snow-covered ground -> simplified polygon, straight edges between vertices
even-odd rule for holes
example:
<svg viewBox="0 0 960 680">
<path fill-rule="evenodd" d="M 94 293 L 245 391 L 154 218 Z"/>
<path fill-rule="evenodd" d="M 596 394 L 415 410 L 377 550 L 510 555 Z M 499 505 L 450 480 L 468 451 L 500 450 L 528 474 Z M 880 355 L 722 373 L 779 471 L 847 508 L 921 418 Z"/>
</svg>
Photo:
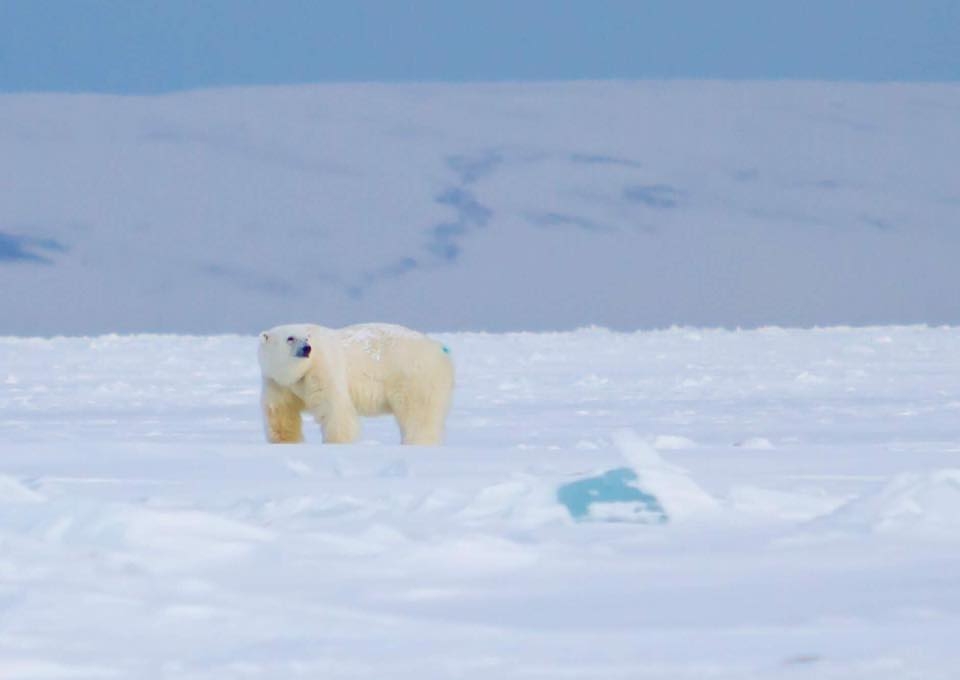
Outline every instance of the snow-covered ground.
<svg viewBox="0 0 960 680">
<path fill-rule="evenodd" d="M 581 82 L 483 85 L 337 85 L 215 90 L 146 97 L 0 94 L 0 335 L 100 334 L 113 332 L 254 333 L 263 327 L 300 320 L 336 325 L 373 320 L 449 330 L 558 330 L 594 324 L 626 330 L 682 325 L 727 327 L 960 323 L 960 312 L 950 291 L 960 287 L 960 84 L 873 84 L 781 82 Z"/>
<path fill-rule="evenodd" d="M 754 678 L 955 678 L 960 659 L 960 332 L 957 328 L 878 327 L 861 329 L 723 331 L 680 329 L 631 334 L 592 329 L 556 334 L 445 334 L 458 366 L 458 389 L 445 448 L 401 448 L 390 420 L 367 421 L 362 445 L 323 447 L 313 426 L 303 446 L 262 444 L 254 337 L 119 336 L 0 340 L 0 676 L 6 680 L 49 678 L 227 679 L 244 678 L 603 678 Z M 658 497 L 670 518 L 665 524 L 574 522 L 555 498 L 560 484 L 632 464 L 644 488 Z"/>
</svg>

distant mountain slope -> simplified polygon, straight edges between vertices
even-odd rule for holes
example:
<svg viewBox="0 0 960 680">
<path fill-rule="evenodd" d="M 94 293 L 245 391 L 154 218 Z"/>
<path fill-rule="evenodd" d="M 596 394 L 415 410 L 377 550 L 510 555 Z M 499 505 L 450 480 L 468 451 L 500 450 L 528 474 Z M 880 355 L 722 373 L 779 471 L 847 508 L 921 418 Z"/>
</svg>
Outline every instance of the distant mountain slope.
<svg viewBox="0 0 960 680">
<path fill-rule="evenodd" d="M 735 326 L 932 322 L 960 323 L 955 293 L 960 282 L 960 85 L 871 85 L 807 83 L 613 82 L 497 85 L 336 85 L 203 91 L 156 97 L 13 95 L 0 97 L 0 334 L 96 333 L 113 331 L 248 332 L 283 321 L 309 320 L 334 325 L 361 320 L 397 321 L 431 329 L 550 329 L 592 324 L 629 328 L 682 324 Z"/>
</svg>

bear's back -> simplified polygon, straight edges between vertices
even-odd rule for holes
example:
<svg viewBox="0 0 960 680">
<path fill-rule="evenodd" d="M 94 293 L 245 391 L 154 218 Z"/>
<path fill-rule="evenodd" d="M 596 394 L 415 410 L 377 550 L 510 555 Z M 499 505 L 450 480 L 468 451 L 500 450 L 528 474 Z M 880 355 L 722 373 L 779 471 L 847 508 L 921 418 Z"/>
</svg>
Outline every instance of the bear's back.
<svg viewBox="0 0 960 680">
<path fill-rule="evenodd" d="M 411 342 L 416 345 L 432 341 L 424 334 L 402 326 L 391 324 L 369 323 L 353 325 L 340 329 L 337 333 L 339 339 L 346 352 L 359 356 L 359 360 L 363 363 L 370 361 L 376 364 L 382 363 L 384 355 Z"/>
<path fill-rule="evenodd" d="M 448 359 L 442 350 L 442 345 L 424 334 L 402 326 L 387 324 L 371 323 L 348 326 L 337 331 L 345 362 L 351 399 L 361 415 L 376 415 L 392 411 L 391 403 L 401 396 L 397 390 L 404 391 L 424 379 L 431 380 L 430 376 L 438 370 L 443 371 L 443 367 L 434 367 L 435 362 Z"/>
</svg>

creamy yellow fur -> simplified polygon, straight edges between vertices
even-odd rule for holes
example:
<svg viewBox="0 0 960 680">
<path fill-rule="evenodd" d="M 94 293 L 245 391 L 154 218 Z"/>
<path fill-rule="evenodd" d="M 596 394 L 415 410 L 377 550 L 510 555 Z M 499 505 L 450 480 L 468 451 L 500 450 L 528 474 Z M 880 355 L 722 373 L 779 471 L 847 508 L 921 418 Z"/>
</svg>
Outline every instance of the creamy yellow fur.
<svg viewBox="0 0 960 680">
<path fill-rule="evenodd" d="M 275 443 L 303 441 L 299 415 L 304 411 L 311 413 L 320 426 L 326 443 L 346 443 L 356 441 L 360 433 L 359 416 L 395 415 L 404 444 L 435 445 L 442 443 L 445 421 L 451 401 L 454 379 L 452 362 L 441 344 L 420 333 L 398 326 L 366 324 L 337 329 L 305 324 L 293 324 L 274 328 L 261 334 L 259 357 L 263 379 L 262 403 L 267 439 Z M 309 358 L 296 354 L 305 344 L 310 346 Z"/>
</svg>

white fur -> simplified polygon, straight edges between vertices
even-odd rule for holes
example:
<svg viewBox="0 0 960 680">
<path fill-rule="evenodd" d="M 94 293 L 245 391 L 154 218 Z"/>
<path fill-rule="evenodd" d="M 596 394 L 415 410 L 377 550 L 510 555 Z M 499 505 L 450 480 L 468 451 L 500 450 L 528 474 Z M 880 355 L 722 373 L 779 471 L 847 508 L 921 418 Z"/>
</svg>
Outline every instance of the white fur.
<svg viewBox="0 0 960 680">
<path fill-rule="evenodd" d="M 393 413 L 400 428 L 403 444 L 441 444 L 454 383 L 453 366 L 443 345 L 418 332 L 403 327 L 384 324 L 362 324 L 337 330 L 309 324 L 291 324 L 275 327 L 261 334 L 258 356 L 263 378 L 262 403 L 267 440 L 274 443 L 303 441 L 301 412 L 308 411 L 321 426 L 324 443 L 344 443 L 356 441 L 360 433 L 359 416 L 372 416 Z M 310 349 L 309 357 L 298 356 L 308 344 Z"/>
</svg>

